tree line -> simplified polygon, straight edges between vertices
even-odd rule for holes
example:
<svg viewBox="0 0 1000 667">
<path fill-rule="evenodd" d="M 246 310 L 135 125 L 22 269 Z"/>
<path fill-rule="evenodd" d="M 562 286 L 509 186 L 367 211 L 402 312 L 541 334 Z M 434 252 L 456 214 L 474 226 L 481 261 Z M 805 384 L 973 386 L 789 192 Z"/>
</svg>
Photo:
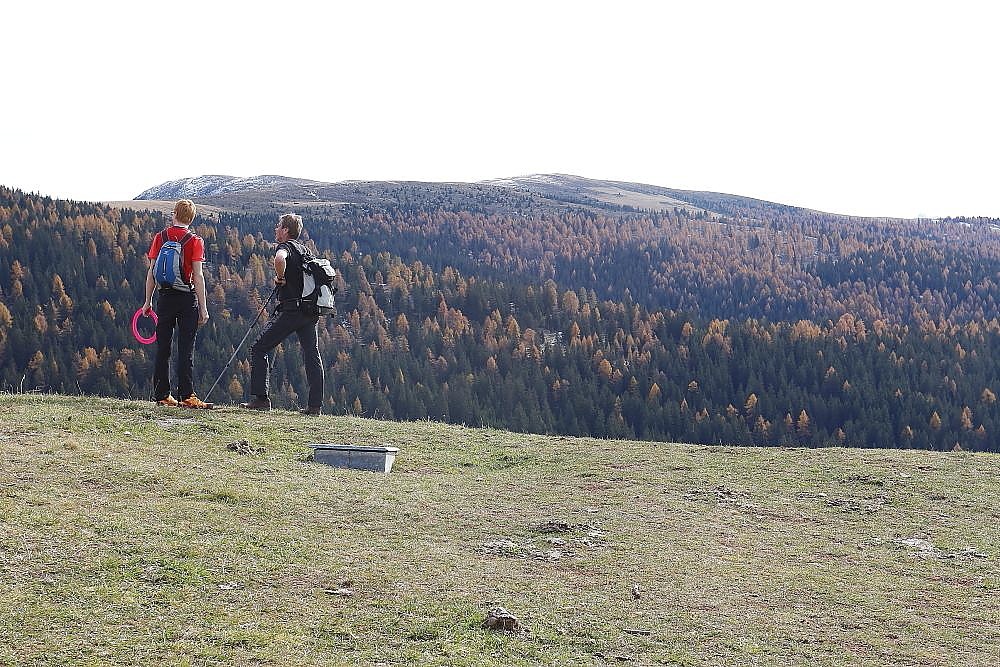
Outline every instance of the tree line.
<svg viewBox="0 0 1000 667">
<path fill-rule="evenodd" d="M 880 221 L 752 221 L 671 214 L 622 214 L 614 224 L 584 210 L 510 216 L 429 208 L 417 203 L 391 208 L 343 207 L 336 212 L 305 211 L 308 238 L 340 271 L 339 315 L 322 321 L 320 341 L 328 380 L 327 411 L 392 419 L 432 419 L 534 432 L 715 443 L 829 445 L 989 450 L 998 449 L 996 401 L 1000 331 L 995 311 L 997 271 L 987 276 L 994 252 L 989 246 L 963 253 L 921 227 L 902 232 Z M 141 300 L 149 241 L 166 222 L 160 214 L 48 199 L 0 187 L 0 382 L 5 390 L 38 390 L 148 398 L 153 350 L 135 343 L 128 326 Z M 197 388 L 207 391 L 270 293 L 271 214 L 246 213 L 196 220 L 195 229 L 206 239 L 210 322 L 200 333 L 196 347 Z M 277 348 L 273 381 L 278 404 L 295 405 L 305 386 L 297 345 Z M 244 399 L 250 371 L 244 350 L 213 396 L 217 401 Z M 771 273 L 744 256 L 744 292 L 724 269 L 737 263 L 733 248 L 743 243 L 770 256 Z M 765 283 L 786 317 L 773 319 L 747 306 Z M 672 272 L 675 293 L 640 288 L 657 272 Z M 995 233 L 982 221 L 943 221 L 971 236 Z M 714 278 L 720 293 L 711 298 L 703 279 Z M 673 261 L 644 262 L 653 251 Z M 585 268 L 594 279 L 569 282 Z M 665 235 L 656 245 L 652 229 Z"/>
</svg>

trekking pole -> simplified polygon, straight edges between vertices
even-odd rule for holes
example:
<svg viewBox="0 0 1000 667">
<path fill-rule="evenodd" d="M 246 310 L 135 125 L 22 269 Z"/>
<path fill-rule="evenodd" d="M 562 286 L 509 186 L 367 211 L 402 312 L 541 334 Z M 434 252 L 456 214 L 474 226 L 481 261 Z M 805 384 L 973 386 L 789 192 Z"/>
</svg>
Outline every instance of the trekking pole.
<svg viewBox="0 0 1000 667">
<path fill-rule="evenodd" d="M 225 365 L 220 374 L 209 390 L 206 395 L 206 399 L 210 398 L 213 391 L 220 381 L 242 346 L 266 309 L 268 304 L 275 294 L 278 288 L 276 285 L 260 310 L 255 319 L 251 324 L 243 338 L 234 350 L 234 352 Z"/>
</svg>

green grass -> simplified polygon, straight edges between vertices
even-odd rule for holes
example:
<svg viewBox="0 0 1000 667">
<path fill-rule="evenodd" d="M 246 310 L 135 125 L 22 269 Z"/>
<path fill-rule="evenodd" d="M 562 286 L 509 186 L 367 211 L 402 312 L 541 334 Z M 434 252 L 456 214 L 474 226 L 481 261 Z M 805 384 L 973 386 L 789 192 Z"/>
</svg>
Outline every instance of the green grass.
<svg viewBox="0 0 1000 667">
<path fill-rule="evenodd" d="M 762 449 L 533 436 L 429 423 L 397 423 L 274 412 L 269 417 L 230 408 L 201 413 L 115 400 L 4 394 L 0 396 L 0 665 L 602 665 L 998 665 L 1000 626 L 1000 458 L 994 455 L 905 451 Z M 308 442 L 388 443 L 401 449 L 390 475 L 335 469 L 310 462 Z M 500 605 L 515 615 L 528 632 L 498 633 L 480 627 L 489 608 Z M 226 448 L 241 439 L 264 452 L 245 456 Z"/>
</svg>

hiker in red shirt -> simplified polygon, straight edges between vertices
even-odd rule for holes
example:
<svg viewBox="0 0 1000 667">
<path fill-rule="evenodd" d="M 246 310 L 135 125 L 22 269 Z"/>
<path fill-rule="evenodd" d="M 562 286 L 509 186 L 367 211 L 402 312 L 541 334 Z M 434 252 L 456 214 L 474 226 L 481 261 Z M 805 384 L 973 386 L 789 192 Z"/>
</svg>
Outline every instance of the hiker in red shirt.
<svg viewBox="0 0 1000 667">
<path fill-rule="evenodd" d="M 162 406 L 211 409 L 214 404 L 202 402 L 193 392 L 193 351 L 197 327 L 209 321 L 203 266 L 205 251 L 203 239 L 188 229 L 197 212 L 193 201 L 181 199 L 175 205 L 170 226 L 154 236 L 147 257 L 151 260 L 145 286 L 145 301 L 142 308 L 144 314 L 152 310 L 152 298 L 154 287 L 158 287 L 156 340 L 157 346 L 153 380 L 153 401 Z M 173 333 L 176 326 L 179 356 L 176 365 L 178 384 L 177 399 L 170 392 L 169 364 Z"/>
</svg>

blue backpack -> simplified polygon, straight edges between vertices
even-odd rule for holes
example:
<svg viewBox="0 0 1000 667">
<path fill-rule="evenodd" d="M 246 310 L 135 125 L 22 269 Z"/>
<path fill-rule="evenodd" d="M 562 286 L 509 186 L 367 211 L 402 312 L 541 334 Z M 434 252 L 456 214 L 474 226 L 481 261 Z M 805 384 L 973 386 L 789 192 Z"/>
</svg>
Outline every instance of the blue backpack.
<svg viewBox="0 0 1000 667">
<path fill-rule="evenodd" d="M 189 231 L 178 241 L 169 239 L 168 230 L 162 230 L 161 235 L 162 245 L 158 252 L 153 268 L 154 279 L 161 288 L 169 288 L 184 292 L 191 292 L 193 287 L 190 283 L 185 281 L 182 272 L 182 264 L 183 246 L 195 235 Z"/>
</svg>

